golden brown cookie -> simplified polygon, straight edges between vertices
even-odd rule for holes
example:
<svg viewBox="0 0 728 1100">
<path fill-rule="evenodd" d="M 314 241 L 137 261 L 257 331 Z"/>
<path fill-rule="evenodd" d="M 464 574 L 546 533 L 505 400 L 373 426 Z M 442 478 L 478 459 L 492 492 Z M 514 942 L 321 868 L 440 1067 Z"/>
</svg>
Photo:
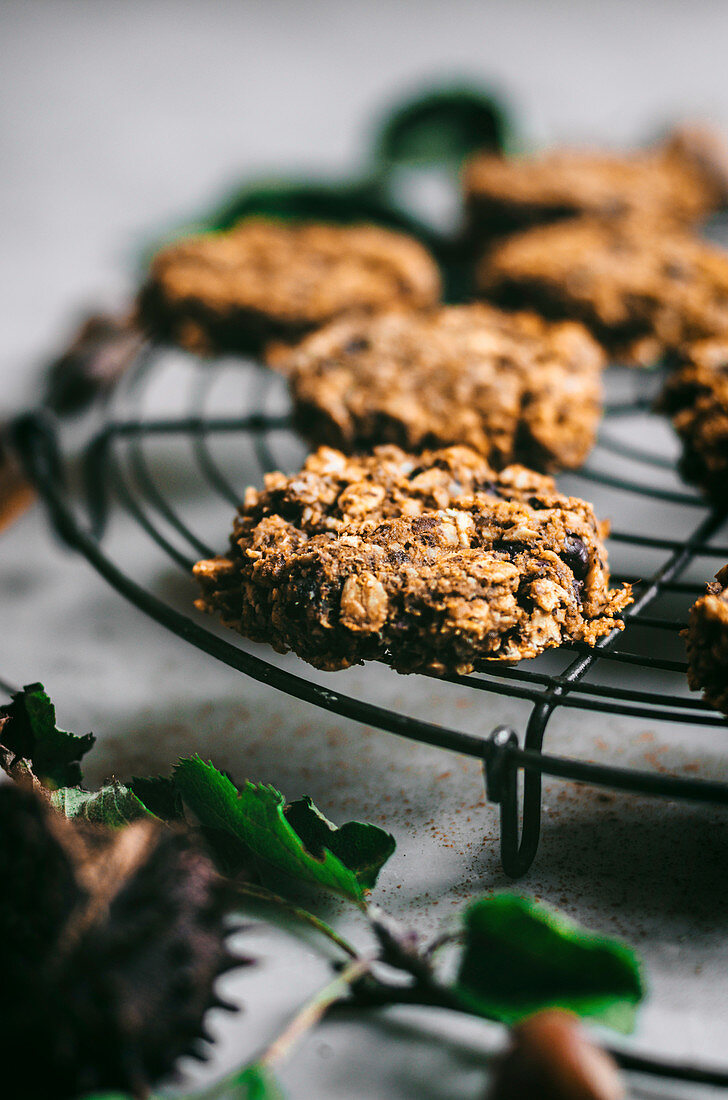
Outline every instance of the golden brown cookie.
<svg viewBox="0 0 728 1100">
<path fill-rule="evenodd" d="M 601 410 L 601 373 L 605 356 L 581 324 L 545 322 L 534 314 L 508 314 L 482 303 L 422 313 L 392 311 L 371 317 L 344 317 L 310 335 L 277 364 L 289 375 L 299 429 L 315 443 L 326 443 L 348 452 L 391 441 L 409 450 L 462 443 L 474 447 L 497 468 L 515 462 L 546 470 L 580 466 L 593 446 Z"/>
<path fill-rule="evenodd" d="M 710 131 L 694 127 L 677 130 L 666 144 L 651 149 L 622 154 L 582 149 L 557 149 L 532 156 L 510 157 L 489 153 L 476 155 L 465 167 L 463 181 L 470 233 L 476 240 L 486 240 L 537 225 L 576 216 L 617 217 L 627 215 L 645 215 L 671 222 L 678 226 L 688 226 L 703 219 L 724 201 L 725 176 L 720 155 L 727 156 L 721 137 Z"/>
<path fill-rule="evenodd" d="M 728 504 L 728 337 L 721 339 L 705 340 L 688 346 L 672 366 L 658 403 L 658 409 L 671 416 L 673 425 L 681 440 L 683 448 L 680 464 L 681 472 L 687 480 L 700 486 L 718 504 Z"/>
<path fill-rule="evenodd" d="M 517 465 L 496 473 L 481 455 L 464 446 L 412 455 L 386 445 L 355 459 L 325 447 L 310 456 L 298 475 L 268 474 L 262 491 L 250 489 L 236 519 L 227 555 L 198 563 L 194 570 L 203 592 L 197 608 L 221 615 L 223 622 L 253 640 L 267 642 L 280 652 L 291 650 L 319 668 L 334 671 L 372 658 L 387 662 L 400 672 L 467 673 L 482 659 L 521 660 L 568 641 L 592 644 L 622 625 L 620 612 L 631 600 L 630 588 L 610 589 L 604 544 L 605 526 L 596 520 L 591 504 L 558 493 L 552 480 Z"/>
<path fill-rule="evenodd" d="M 648 365 L 668 349 L 678 349 L 695 340 L 728 333 L 728 254 L 696 237 L 655 222 L 635 218 L 610 221 L 583 218 L 535 228 L 509 238 L 484 257 L 477 274 L 480 293 L 511 308 L 527 305 L 546 316 L 581 320 L 614 357 L 636 365 Z"/>
<path fill-rule="evenodd" d="M 294 224 L 251 218 L 228 232 L 188 238 L 168 246 L 153 259 L 149 277 L 139 297 L 139 316 L 145 328 L 156 338 L 176 343 L 201 354 L 256 351 L 269 339 L 293 341 L 318 326 L 351 309 L 369 313 L 395 305 L 417 309 L 436 305 L 440 294 L 440 278 L 436 264 L 422 245 L 405 235 L 370 225 L 342 226 L 319 224 Z"/>
<path fill-rule="evenodd" d="M 728 714 L 728 565 L 717 573 L 715 581 L 708 584 L 706 594 L 695 602 L 690 611 L 687 629 L 683 632 L 686 642 L 688 662 L 688 682 L 692 690 L 701 690 L 706 701 L 719 711 Z"/>
</svg>

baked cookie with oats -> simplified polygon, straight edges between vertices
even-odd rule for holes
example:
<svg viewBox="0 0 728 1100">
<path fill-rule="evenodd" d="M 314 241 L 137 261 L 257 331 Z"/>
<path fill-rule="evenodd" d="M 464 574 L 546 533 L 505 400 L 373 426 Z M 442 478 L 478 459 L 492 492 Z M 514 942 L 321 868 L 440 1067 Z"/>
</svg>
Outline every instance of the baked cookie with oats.
<svg viewBox="0 0 728 1100">
<path fill-rule="evenodd" d="M 680 470 L 686 480 L 699 486 L 717 504 L 728 505 L 728 337 L 722 339 L 706 340 L 688 346 L 672 364 L 657 406 L 658 410 L 668 414 L 682 444 Z"/>
<path fill-rule="evenodd" d="M 464 167 L 463 184 L 470 236 L 483 242 L 534 226 L 577 216 L 616 217 L 639 214 L 660 218 L 679 226 L 689 226 L 699 222 L 725 203 L 728 174 L 728 149 L 720 134 L 704 126 L 693 125 L 677 128 L 665 143 L 648 149 L 621 153 L 593 149 L 559 148 L 527 156 L 511 157 L 490 153 L 476 154 Z"/>
<path fill-rule="evenodd" d="M 402 672 L 469 673 L 482 659 L 521 660 L 568 641 L 593 645 L 622 624 L 621 612 L 631 601 L 630 587 L 610 588 L 605 546 L 606 525 L 597 521 L 590 503 L 558 493 L 551 479 L 516 465 L 497 473 L 479 453 L 463 446 L 411 455 L 390 444 L 358 458 L 324 447 L 309 457 L 299 474 L 267 474 L 263 491 L 248 489 L 225 555 L 197 563 L 194 573 L 203 590 L 197 608 L 219 615 L 225 624 L 254 640 L 269 643 L 280 652 L 293 651 L 317 667 L 333 671 L 375 658 Z"/>
<path fill-rule="evenodd" d="M 423 246 L 407 235 L 370 225 L 345 226 L 311 223 L 290 223 L 250 217 L 230 231 L 187 238 L 169 245 L 156 255 L 138 301 L 139 322 L 154 338 L 178 344 L 195 353 L 256 352 L 269 340 L 296 341 L 307 332 L 352 309 L 368 314 L 395 305 L 416 310 L 437 304 L 441 290 L 438 266 Z"/>
<path fill-rule="evenodd" d="M 582 218 L 531 229 L 507 239 L 484 257 L 477 275 L 480 294 L 509 308 L 529 307 L 549 317 L 582 321 L 613 357 L 633 365 L 650 365 L 666 351 L 703 338 L 728 334 L 728 254 L 698 238 L 658 223 L 635 218 L 613 221 Z"/>
<path fill-rule="evenodd" d="M 686 642 L 688 665 L 688 682 L 691 690 L 703 692 L 703 698 L 717 710 L 728 715 L 728 564 L 718 572 L 714 581 L 708 584 L 706 594 L 697 600 L 690 610 L 687 628 L 683 632 Z"/>
<path fill-rule="evenodd" d="M 343 317 L 312 334 L 275 364 L 288 374 L 299 430 L 315 443 L 325 443 L 349 452 L 391 442 L 410 450 L 463 443 L 481 452 L 496 469 L 516 461 L 545 471 L 577 467 L 584 461 L 594 443 L 601 411 L 603 352 L 581 324 L 547 323 L 533 313 L 508 314 L 485 304 L 446 307 L 426 313 L 391 311 L 371 317 Z"/>
</svg>

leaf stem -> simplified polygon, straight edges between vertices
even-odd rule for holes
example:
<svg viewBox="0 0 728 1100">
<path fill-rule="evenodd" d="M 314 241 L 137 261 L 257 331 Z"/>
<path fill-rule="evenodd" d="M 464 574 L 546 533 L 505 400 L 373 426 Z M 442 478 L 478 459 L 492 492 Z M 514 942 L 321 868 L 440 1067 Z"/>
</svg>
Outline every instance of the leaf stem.
<svg viewBox="0 0 728 1100">
<path fill-rule="evenodd" d="M 234 883 L 233 888 L 239 895 L 273 905 L 303 923 L 307 924 L 327 938 L 352 959 L 359 959 L 359 954 L 353 946 L 326 923 L 307 910 L 297 906 L 264 887 L 255 886 L 250 884 Z"/>
<path fill-rule="evenodd" d="M 438 983 L 418 980 L 409 986 L 396 986 L 388 984 L 378 978 L 370 983 L 362 983 L 354 992 L 354 1003 L 361 1007 L 370 1008 L 404 1005 L 439 1008 L 457 1012 L 483 1019 L 496 1019 L 476 1011 L 459 999 L 456 993 Z"/>
<path fill-rule="evenodd" d="M 462 929 L 456 931 L 443 933 L 429 943 L 423 953 L 426 960 L 432 960 L 435 956 L 442 948 L 455 943 L 462 943 L 464 939 L 464 933 Z"/>
<path fill-rule="evenodd" d="M 315 994 L 313 998 L 307 1002 L 281 1034 L 273 1042 L 260 1057 L 257 1061 L 269 1067 L 287 1056 L 300 1037 L 318 1023 L 332 1005 L 344 998 L 350 991 L 351 986 L 368 972 L 370 963 L 367 959 L 358 958 L 347 965 L 340 974 Z"/>
</svg>

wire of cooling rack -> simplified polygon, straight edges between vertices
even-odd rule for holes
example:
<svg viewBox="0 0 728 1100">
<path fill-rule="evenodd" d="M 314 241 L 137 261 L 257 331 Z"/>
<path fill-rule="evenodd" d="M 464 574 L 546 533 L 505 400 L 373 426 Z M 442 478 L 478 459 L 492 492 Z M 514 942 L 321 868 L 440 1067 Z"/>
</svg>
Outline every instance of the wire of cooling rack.
<svg viewBox="0 0 728 1100">
<path fill-rule="evenodd" d="M 727 721 L 700 699 L 683 694 L 686 661 L 659 655 L 657 644 L 633 645 L 635 631 L 647 631 L 650 638 L 675 636 L 683 624 L 675 617 L 651 613 L 664 596 L 698 596 L 703 585 L 683 579 L 697 556 L 721 563 L 728 561 L 728 546 L 712 540 L 725 521 L 723 514 L 709 508 L 698 494 L 658 481 L 673 465 L 668 460 L 614 434 L 610 427 L 646 411 L 650 401 L 640 394 L 608 404 L 597 456 L 573 476 L 651 506 L 679 507 L 694 518 L 685 533 L 614 530 L 612 542 L 660 556 L 645 577 L 615 576 L 635 583 L 635 601 L 625 613 L 626 631 L 615 630 L 592 648 L 577 644 L 562 647 L 566 665 L 557 673 L 484 661 L 471 676 L 447 675 L 444 679 L 467 690 L 494 693 L 531 705 L 522 746 L 515 731 L 503 726 L 484 736 L 416 718 L 322 686 L 258 656 L 161 600 L 112 560 L 103 546 L 114 502 L 187 577 L 195 561 L 217 552 L 183 515 L 149 457 L 147 446 L 165 436 L 184 442 L 205 490 L 229 510 L 241 504 L 241 491 L 214 452 L 213 442 L 224 438 L 250 442 L 261 474 L 276 468 L 275 438 L 291 428 L 287 414 L 273 415 L 265 410 L 271 374 L 258 367 L 247 368 L 248 391 L 236 416 L 208 412 L 208 400 L 215 380 L 215 367 L 201 364 L 193 371 L 186 410 L 179 416 L 148 415 L 143 402 L 159 366 L 160 350 L 146 346 L 116 396 L 107 404 L 81 450 L 84 507 L 75 502 L 65 483 L 73 457 L 63 452 L 54 419 L 42 411 L 19 417 L 13 428 L 16 445 L 48 508 L 56 532 L 87 559 L 127 599 L 188 642 L 253 678 L 325 709 L 408 738 L 479 759 L 483 763 L 487 797 L 500 806 L 502 866 L 509 877 L 523 876 L 535 859 L 540 837 L 542 775 L 623 791 L 728 806 L 728 783 L 625 768 L 543 753 L 544 735 L 555 711 L 569 709 L 725 729 Z M 595 682 L 596 670 L 608 670 L 607 682 Z M 628 464 L 627 473 L 618 473 L 619 462 Z"/>
<path fill-rule="evenodd" d="M 19 417 L 12 428 L 16 444 L 47 506 L 55 530 L 66 543 L 83 553 L 95 568 L 130 601 L 183 638 L 240 671 L 309 702 L 406 737 L 482 759 L 488 796 L 501 804 L 503 864 L 515 874 L 535 852 L 539 833 L 533 833 L 533 798 L 539 799 L 536 821 L 540 820 L 540 781 L 543 774 L 624 790 L 728 805 L 728 785 L 632 771 L 549 756 L 540 751 L 550 713 L 568 703 L 568 691 L 578 692 L 589 666 L 605 654 L 635 664 L 639 655 L 613 651 L 618 632 L 603 641 L 597 653 L 579 651 L 560 677 L 511 667 L 489 669 L 494 683 L 474 681 L 472 677 L 449 677 L 454 682 L 528 699 L 534 704 L 523 750 L 514 731 L 500 726 L 487 739 L 428 723 L 327 690 L 272 665 L 219 638 L 145 590 L 115 565 L 102 548 L 112 487 L 125 509 L 178 566 L 188 571 L 195 559 L 179 549 L 150 516 L 151 505 L 198 554 L 212 551 L 194 534 L 160 493 L 138 442 L 146 436 L 179 435 L 191 437 L 197 463 L 215 492 L 229 504 L 240 504 L 236 490 L 210 454 L 207 436 L 217 433 L 240 433 L 254 437 L 258 461 L 265 471 L 275 464 L 264 433 L 286 428 L 287 417 L 269 417 L 258 410 L 244 417 L 206 418 L 201 414 L 210 375 L 202 375 L 195 399 L 202 402 L 197 415 L 172 419 L 114 419 L 112 412 L 86 445 L 83 462 L 87 514 L 81 523 L 70 502 L 65 477 L 69 464 L 59 448 L 56 427 L 49 415 L 39 412 Z M 728 548 L 708 547 L 703 541 L 719 526 L 720 518 L 711 514 L 701 520 L 685 541 L 624 535 L 625 539 L 669 552 L 666 560 L 642 588 L 631 614 L 635 618 L 652 602 L 658 590 L 699 590 L 676 580 L 699 546 L 712 556 L 728 558 Z M 610 1052 L 625 1072 L 673 1082 L 727 1088 L 728 1071 L 611 1047 Z M 132 441 L 131 466 L 143 491 L 141 499 L 132 489 L 111 449 L 117 440 Z M 672 718 L 685 721 L 683 712 L 699 710 L 712 726 L 725 724 L 698 704 L 674 698 Z M 519 848 L 517 773 L 522 768 L 526 778 L 523 839 Z M 594 686 L 584 708 L 610 712 L 610 694 Z M 633 713 L 653 699 L 649 692 L 622 691 L 622 698 Z M 644 666 L 684 674 L 684 663 L 649 657 Z M 138 364 L 137 378 L 153 365 L 149 358 Z M 678 629 L 678 623 L 660 619 L 658 629 Z M 635 401 L 618 411 L 628 412 L 640 406 Z M 15 689 L 0 680 L 0 688 L 9 694 Z"/>
<path fill-rule="evenodd" d="M 614 575 L 615 579 L 635 582 L 636 600 L 626 614 L 627 629 L 604 638 L 593 650 L 579 645 L 562 647 L 568 661 L 559 673 L 486 661 L 472 676 L 449 675 L 446 680 L 465 689 L 495 693 L 531 705 L 522 748 L 515 730 L 501 725 L 485 737 L 430 722 L 328 689 L 255 655 L 170 605 L 142 586 L 113 560 L 104 545 L 114 502 L 187 577 L 195 561 L 216 551 L 179 511 L 145 451 L 147 443 L 167 437 L 187 441 L 204 486 L 229 510 L 241 503 L 241 494 L 229 472 L 214 454 L 212 441 L 223 438 L 250 440 L 261 473 L 278 467 L 272 440 L 290 427 L 288 416 L 265 412 L 267 374 L 255 368 L 244 408 L 236 415 L 210 415 L 206 407 L 215 372 L 209 366 L 196 371 L 185 415 L 163 418 L 148 415 L 142 406 L 145 389 L 154 378 L 158 352 L 147 348 L 115 398 L 107 403 L 81 450 L 82 504 L 67 487 L 75 466 L 74 453 L 62 449 L 56 421 L 44 410 L 19 417 L 12 428 L 17 448 L 47 507 L 55 532 L 80 553 L 127 599 L 177 635 L 235 669 L 277 689 L 331 711 L 410 739 L 479 759 L 483 764 L 487 797 L 500 805 L 502 865 L 512 878 L 525 873 L 535 857 L 539 842 L 542 775 L 609 789 L 728 806 L 728 783 L 654 773 L 545 754 L 542 743 L 551 717 L 560 708 L 671 721 L 724 730 L 727 721 L 701 701 L 664 688 L 664 676 L 684 683 L 686 661 L 657 655 L 651 645 L 631 648 L 634 629 L 643 629 L 658 636 L 674 636 L 683 624 L 676 618 L 645 613 L 666 595 L 697 597 L 703 586 L 683 578 L 697 555 L 722 563 L 728 560 L 728 547 L 711 540 L 723 524 L 723 516 L 708 509 L 698 495 L 654 483 L 657 475 L 672 470 L 670 461 L 610 434 L 609 425 L 644 411 L 650 405 L 642 395 L 609 404 L 600 440 L 600 454 L 628 462 L 635 473 L 623 477 L 593 461 L 577 475 L 584 480 L 642 500 L 685 507 L 695 519 L 683 536 L 615 530 L 612 542 L 661 555 L 658 564 L 644 577 Z M 611 1052 L 625 1071 L 696 1085 L 728 1087 L 728 1071 L 618 1050 Z M 633 688 L 621 682 L 602 684 L 589 681 L 590 673 L 604 665 L 645 675 L 647 682 Z M 519 774 L 523 775 L 522 804 L 519 800 Z"/>
</svg>

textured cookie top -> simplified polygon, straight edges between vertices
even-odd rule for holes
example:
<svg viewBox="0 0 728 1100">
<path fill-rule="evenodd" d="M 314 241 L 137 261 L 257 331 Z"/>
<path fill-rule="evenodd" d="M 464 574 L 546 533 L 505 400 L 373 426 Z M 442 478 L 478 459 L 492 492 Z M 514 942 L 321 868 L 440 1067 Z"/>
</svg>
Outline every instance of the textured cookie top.
<svg viewBox="0 0 728 1100">
<path fill-rule="evenodd" d="M 410 449 L 461 442 L 474 447 L 498 467 L 515 460 L 546 469 L 579 465 L 592 446 L 601 404 L 601 372 L 604 354 L 585 329 L 575 323 L 549 323 L 530 313 L 508 314 L 487 305 L 446 307 L 426 314 L 387 312 L 372 318 L 343 318 L 310 335 L 279 364 L 289 375 L 300 428 L 316 442 L 326 442 L 348 450 L 391 441 Z"/>
<path fill-rule="evenodd" d="M 465 195 L 475 215 L 492 215 L 494 232 L 498 230 L 497 217 L 504 219 L 501 231 L 507 232 L 519 226 L 577 215 L 613 216 L 646 213 L 682 224 L 690 224 L 707 215 L 719 202 L 714 178 L 684 141 L 652 150 L 619 155 L 600 151 L 560 149 L 529 157 L 507 158 L 491 154 L 480 154 L 467 163 L 464 174 Z"/>
<path fill-rule="evenodd" d="M 412 456 L 391 445 L 354 459 L 325 447 L 309 457 L 300 473 L 290 478 L 280 473 L 267 475 L 264 491 L 249 490 L 234 527 L 228 555 L 196 564 L 195 572 L 204 593 L 197 607 L 220 613 L 224 622 L 255 640 L 267 641 L 282 652 L 290 648 L 320 668 L 337 669 L 368 659 L 385 660 L 400 671 L 469 671 L 480 658 L 518 660 L 570 639 L 593 644 L 619 624 L 618 613 L 631 599 L 628 589 L 610 590 L 602 528 L 588 503 L 558 494 L 551 479 L 515 465 L 498 474 L 471 448 L 457 447 Z"/>
<path fill-rule="evenodd" d="M 434 305 L 440 294 L 439 272 L 432 258 L 418 242 L 402 234 L 369 225 L 343 226 L 320 224 L 294 224 L 251 218 L 229 232 L 183 239 L 162 250 L 153 260 L 148 283 L 141 295 L 141 315 L 153 330 L 177 321 L 177 339 L 189 346 L 216 342 L 215 324 L 225 324 L 228 339 L 234 341 L 236 324 L 244 335 L 255 330 L 265 337 L 302 332 L 350 309 L 373 311 L 399 303 L 416 308 Z M 190 333 L 185 337 L 183 324 L 186 319 Z"/>
<path fill-rule="evenodd" d="M 582 218 L 532 229 L 511 237 L 485 257 L 478 271 L 479 288 L 486 295 L 514 305 L 524 300 L 549 315 L 573 317 L 584 321 L 608 347 L 648 339 L 644 359 L 648 360 L 666 348 L 677 348 L 692 340 L 728 332 L 728 255 L 697 238 L 648 220 L 625 219 L 614 222 Z"/>
</svg>

